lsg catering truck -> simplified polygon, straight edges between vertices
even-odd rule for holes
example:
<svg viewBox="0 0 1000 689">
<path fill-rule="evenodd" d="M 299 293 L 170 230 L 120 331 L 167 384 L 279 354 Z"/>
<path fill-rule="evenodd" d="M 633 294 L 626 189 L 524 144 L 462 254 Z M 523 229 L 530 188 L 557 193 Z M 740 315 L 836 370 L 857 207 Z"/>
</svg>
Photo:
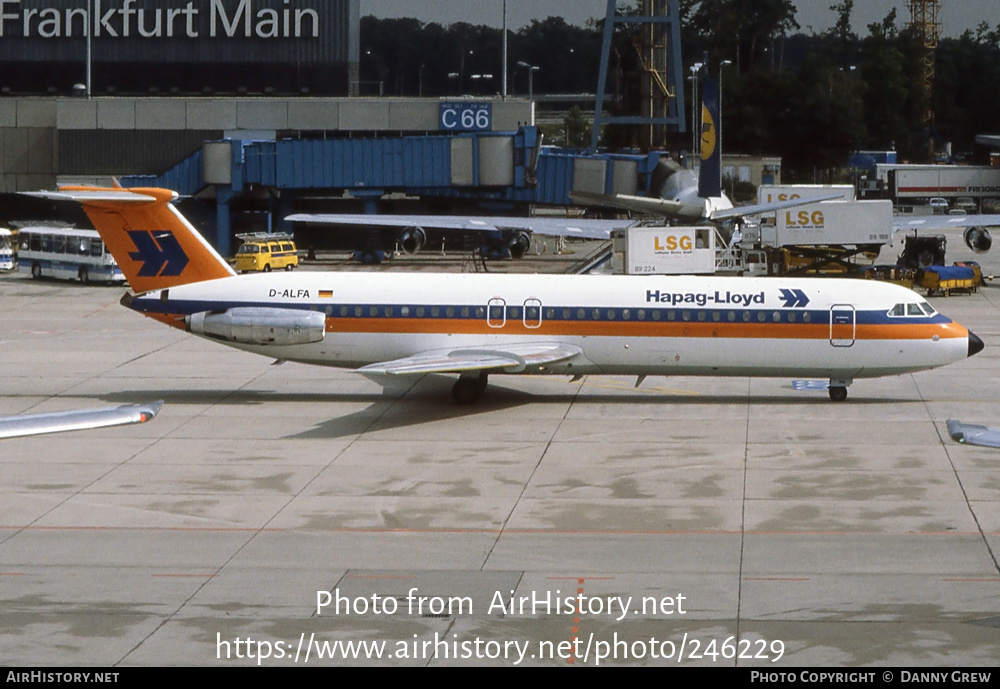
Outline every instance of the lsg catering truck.
<svg viewBox="0 0 1000 689">
<path fill-rule="evenodd" d="M 612 272 L 619 274 L 711 274 L 716 272 L 716 228 L 709 226 L 637 226 L 623 230 L 612 232 Z"/>
<path fill-rule="evenodd" d="M 720 227 L 708 226 L 637 226 L 612 233 L 612 272 L 620 274 L 693 274 L 734 273 L 738 274 L 843 273 L 871 265 L 883 245 L 891 243 L 893 226 L 892 205 L 888 200 L 869 201 L 836 200 L 816 203 L 780 210 L 758 223 L 743 223 Z"/>
</svg>

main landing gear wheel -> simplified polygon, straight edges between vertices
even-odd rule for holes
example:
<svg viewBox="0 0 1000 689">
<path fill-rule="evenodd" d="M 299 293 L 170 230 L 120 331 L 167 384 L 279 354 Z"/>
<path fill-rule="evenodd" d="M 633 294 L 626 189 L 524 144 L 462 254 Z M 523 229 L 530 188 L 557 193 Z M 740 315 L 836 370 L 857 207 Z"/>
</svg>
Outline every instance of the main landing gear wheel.
<svg viewBox="0 0 1000 689">
<path fill-rule="evenodd" d="M 453 399 L 456 404 L 464 406 L 474 404 L 481 397 L 487 386 L 488 378 L 486 374 L 481 374 L 477 377 L 460 377 L 453 386 L 452 393 Z"/>
<path fill-rule="evenodd" d="M 841 402 L 847 399 L 848 394 L 847 387 L 843 386 L 831 386 L 828 390 L 831 401 Z"/>
</svg>

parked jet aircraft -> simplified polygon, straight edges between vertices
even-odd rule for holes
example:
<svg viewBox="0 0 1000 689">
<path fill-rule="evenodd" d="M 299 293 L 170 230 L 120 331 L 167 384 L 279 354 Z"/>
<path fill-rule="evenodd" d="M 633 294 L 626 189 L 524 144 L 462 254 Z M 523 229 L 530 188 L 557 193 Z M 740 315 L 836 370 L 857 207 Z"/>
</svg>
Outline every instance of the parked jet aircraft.
<svg viewBox="0 0 1000 689">
<path fill-rule="evenodd" d="M 613 208 L 662 218 L 664 222 L 687 224 L 719 223 L 840 198 L 838 193 L 812 195 L 807 199 L 800 198 L 735 207 L 722 190 L 719 92 L 717 80 L 703 78 L 703 93 L 701 164 L 698 172 L 681 168 L 665 159 L 661 163 L 668 174 L 658 176 L 648 196 L 571 191 L 570 198 L 584 206 Z M 519 258 L 527 252 L 532 234 L 609 240 L 613 230 L 628 228 L 639 223 L 636 219 L 610 220 L 540 217 L 516 217 L 362 214 L 293 214 L 285 220 L 310 224 L 362 227 L 376 236 L 368 238 L 369 247 L 360 255 L 372 257 L 375 246 L 391 251 L 397 245 L 406 253 L 417 253 L 427 244 L 430 230 L 465 234 L 480 233 L 480 252 L 491 257 Z M 980 253 L 988 250 L 992 242 L 987 226 L 1000 226 L 1000 216 L 995 215 L 898 217 L 894 220 L 892 230 L 935 230 L 953 227 L 968 228 L 964 239 L 970 248 Z"/>
<path fill-rule="evenodd" d="M 388 250 L 397 245 L 406 253 L 416 253 L 426 246 L 430 230 L 465 234 L 476 233 L 481 234 L 480 252 L 488 257 L 519 258 L 528 251 L 531 234 L 598 239 L 609 239 L 613 230 L 628 228 L 639 223 L 636 219 L 612 220 L 541 217 L 356 214 L 303 214 L 288 215 L 287 221 L 322 225 L 364 227 L 371 233 L 386 228 L 390 232 L 367 238 L 368 247 L 362 255 L 371 255 L 376 245 Z M 667 221 L 690 224 L 725 221 L 836 198 L 836 194 L 814 197 L 808 200 L 796 199 L 735 208 L 722 190 L 721 169 L 721 147 L 718 141 L 716 125 L 720 120 L 718 101 L 718 82 L 705 78 L 704 83 L 702 158 L 699 172 L 682 168 L 664 158 L 661 163 L 663 174 L 656 175 L 648 197 L 587 192 L 571 192 L 570 197 L 582 205 L 614 208 L 655 216 Z"/>
<path fill-rule="evenodd" d="M 845 279 L 740 278 L 607 275 L 454 274 L 327 272 L 237 275 L 170 203 L 177 197 L 170 190 L 66 187 L 57 192 L 39 192 L 38 196 L 79 201 L 118 262 L 134 291 L 123 296 L 123 305 L 166 324 L 239 349 L 284 360 L 356 369 L 372 378 L 438 373 L 458 373 L 452 395 L 458 403 L 471 404 L 481 396 L 490 374 L 636 374 L 639 383 L 646 375 L 829 377 L 831 399 L 843 400 L 853 379 L 893 375 L 937 367 L 974 355 L 984 347 L 980 338 L 938 312 L 914 292 L 893 284 Z"/>
</svg>

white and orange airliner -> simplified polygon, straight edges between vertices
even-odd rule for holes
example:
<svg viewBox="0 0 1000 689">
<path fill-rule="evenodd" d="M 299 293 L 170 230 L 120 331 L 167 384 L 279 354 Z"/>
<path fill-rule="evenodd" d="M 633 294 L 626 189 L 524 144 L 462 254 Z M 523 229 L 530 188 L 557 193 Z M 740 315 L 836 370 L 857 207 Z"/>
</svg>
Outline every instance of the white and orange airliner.
<svg viewBox="0 0 1000 689">
<path fill-rule="evenodd" d="M 473 404 L 483 392 L 490 374 L 636 375 L 675 375 L 828 378 L 830 398 L 840 402 L 854 379 L 896 375 L 942 366 L 979 353 L 984 343 L 964 327 L 941 314 L 912 290 L 892 284 L 857 279 L 683 276 L 302 272 L 238 275 L 174 208 L 175 193 L 161 189 L 67 187 L 38 196 L 79 201 L 125 274 L 132 290 L 121 303 L 170 326 L 246 351 L 284 360 L 354 369 L 373 378 L 439 373 L 459 374 L 452 393 L 459 404 Z"/>
</svg>

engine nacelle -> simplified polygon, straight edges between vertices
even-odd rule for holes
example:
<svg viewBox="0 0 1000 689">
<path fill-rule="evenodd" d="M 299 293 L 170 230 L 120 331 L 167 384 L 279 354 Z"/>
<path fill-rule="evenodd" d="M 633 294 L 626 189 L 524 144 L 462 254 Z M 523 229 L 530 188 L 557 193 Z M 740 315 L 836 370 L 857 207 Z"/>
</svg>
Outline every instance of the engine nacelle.
<svg viewBox="0 0 1000 689">
<path fill-rule="evenodd" d="M 403 251 L 408 254 L 416 254 L 424 247 L 427 238 L 424 230 L 419 227 L 411 227 L 405 229 L 399 237 L 399 244 Z"/>
<path fill-rule="evenodd" d="M 985 253 L 991 248 L 992 242 L 991 236 L 987 229 L 983 227 L 969 227 L 964 234 L 964 240 L 968 247 L 977 253 Z"/>
<path fill-rule="evenodd" d="M 317 311 L 281 308 L 249 307 L 237 307 L 222 311 L 199 312 L 185 317 L 186 329 L 194 334 L 230 342 L 253 345 L 283 346 L 308 344 L 322 341 L 325 333 L 325 314 Z"/>
<path fill-rule="evenodd" d="M 506 241 L 506 245 L 512 259 L 521 259 L 528 251 L 530 247 L 530 235 L 526 232 L 514 232 Z"/>
</svg>

